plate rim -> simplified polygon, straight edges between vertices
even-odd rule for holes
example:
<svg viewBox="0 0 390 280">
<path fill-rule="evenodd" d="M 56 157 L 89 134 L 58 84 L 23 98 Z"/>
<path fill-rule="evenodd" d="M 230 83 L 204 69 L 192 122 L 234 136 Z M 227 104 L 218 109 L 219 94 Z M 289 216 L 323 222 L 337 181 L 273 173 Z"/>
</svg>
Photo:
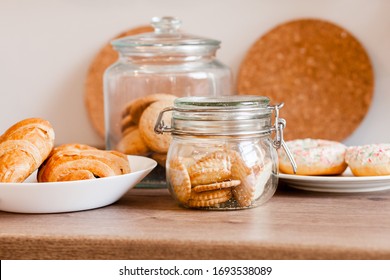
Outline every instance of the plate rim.
<svg viewBox="0 0 390 280">
<path fill-rule="evenodd" d="M 290 187 L 297 189 L 308 191 L 339 193 L 354 193 L 371 192 L 382 191 L 390 189 L 390 175 L 374 176 L 345 176 L 341 175 L 335 176 L 322 176 L 300 175 L 278 173 L 278 178 Z M 343 174 L 349 174 L 350 170 L 347 169 Z M 355 183 L 358 185 L 351 185 L 351 183 Z M 313 185 L 307 185 L 311 183 Z"/>
<path fill-rule="evenodd" d="M 75 185 L 75 181 L 80 184 L 85 184 L 88 182 L 97 180 L 96 179 L 76 180 L 72 181 L 50 182 L 22 182 L 18 183 L 14 182 L 0 182 L 0 192 L 2 188 L 7 188 L 12 186 L 14 188 L 21 188 L 26 187 L 30 188 L 48 186 L 53 187 L 60 187 L 64 185 Z M 143 172 L 149 169 L 153 169 L 157 166 L 157 162 L 150 158 L 142 156 L 131 155 L 127 155 L 129 163 L 133 160 L 140 158 L 150 161 L 151 166 L 147 168 L 138 170 L 125 174 L 106 177 L 98 178 L 99 181 L 110 181 L 116 178 L 124 176 L 131 176 L 138 173 Z M 30 176 L 35 175 L 37 171 L 36 169 Z"/>
<path fill-rule="evenodd" d="M 127 156 L 130 164 L 141 157 L 146 161 L 138 165 L 137 170 L 126 174 L 95 179 L 83 180 L 77 180 L 65 182 L 50 182 L 42 183 L 36 182 L 14 183 L 0 183 L 0 211 L 15 213 L 42 214 L 75 212 L 94 209 L 110 205 L 120 199 L 125 193 L 133 188 L 157 166 L 157 162 L 151 158 L 139 156 Z M 74 195 L 78 195 L 78 199 L 75 200 Z M 46 203 L 48 200 L 53 202 Z M 36 170 L 32 175 L 36 174 Z M 108 183 L 111 186 L 107 187 Z"/>
</svg>

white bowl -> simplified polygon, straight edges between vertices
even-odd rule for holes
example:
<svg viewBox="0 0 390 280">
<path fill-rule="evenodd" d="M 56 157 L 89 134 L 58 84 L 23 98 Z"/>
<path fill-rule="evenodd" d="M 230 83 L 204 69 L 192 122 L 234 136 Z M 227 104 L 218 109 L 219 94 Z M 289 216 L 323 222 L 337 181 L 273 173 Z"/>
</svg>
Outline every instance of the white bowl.
<svg viewBox="0 0 390 280">
<path fill-rule="evenodd" d="M 87 180 L 48 183 L 38 183 L 36 179 L 36 171 L 23 183 L 0 183 L 0 211 L 23 213 L 55 213 L 85 210 L 106 206 L 115 202 L 138 183 L 156 167 L 157 163 L 150 158 L 138 156 L 128 156 L 132 172 L 128 174 L 103 178 Z"/>
</svg>

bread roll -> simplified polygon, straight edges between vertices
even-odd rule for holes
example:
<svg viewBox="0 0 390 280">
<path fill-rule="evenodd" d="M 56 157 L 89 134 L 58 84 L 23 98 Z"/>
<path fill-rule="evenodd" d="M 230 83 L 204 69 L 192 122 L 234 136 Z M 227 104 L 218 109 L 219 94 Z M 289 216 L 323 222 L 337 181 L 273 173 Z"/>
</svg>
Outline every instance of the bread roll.
<svg viewBox="0 0 390 280">
<path fill-rule="evenodd" d="M 52 182 L 89 179 L 99 178 L 124 174 L 129 173 L 131 170 L 127 156 L 117 151 L 110 151 L 100 150 L 87 145 L 77 144 L 66 144 L 55 148 L 45 162 L 39 167 L 37 178 L 38 182 Z"/>
<path fill-rule="evenodd" d="M 55 135 L 52 125 L 48 121 L 38 118 L 29 118 L 19 122 L 10 127 L 4 134 L 0 136 L 0 182 L 22 182 L 36 170 L 48 156 L 53 148 Z"/>
</svg>

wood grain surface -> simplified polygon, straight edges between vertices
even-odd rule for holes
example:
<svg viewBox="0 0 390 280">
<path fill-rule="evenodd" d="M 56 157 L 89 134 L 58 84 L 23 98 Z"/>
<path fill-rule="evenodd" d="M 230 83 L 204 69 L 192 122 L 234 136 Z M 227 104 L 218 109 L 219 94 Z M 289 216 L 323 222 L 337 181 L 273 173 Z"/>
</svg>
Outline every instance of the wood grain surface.
<svg viewBox="0 0 390 280">
<path fill-rule="evenodd" d="M 211 211 L 189 210 L 178 207 L 169 195 L 167 189 L 132 189 L 117 203 L 103 208 L 87 211 L 59 214 L 37 215 L 0 212 L 0 259 L 243 259 L 390 259 L 390 191 L 344 195 L 308 192 L 293 190 L 281 185 L 274 197 L 264 205 L 253 209 L 234 211 Z"/>
</svg>

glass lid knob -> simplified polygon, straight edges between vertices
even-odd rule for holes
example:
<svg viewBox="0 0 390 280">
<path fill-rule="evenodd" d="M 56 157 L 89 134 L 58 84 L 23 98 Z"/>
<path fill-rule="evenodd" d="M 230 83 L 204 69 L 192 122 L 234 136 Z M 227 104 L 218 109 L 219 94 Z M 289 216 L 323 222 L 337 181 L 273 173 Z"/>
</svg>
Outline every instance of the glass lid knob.
<svg viewBox="0 0 390 280">
<path fill-rule="evenodd" d="M 155 30 L 155 33 L 176 33 L 179 29 L 181 25 L 181 21 L 178 19 L 174 17 L 153 17 L 151 21 L 151 24 Z"/>
</svg>

